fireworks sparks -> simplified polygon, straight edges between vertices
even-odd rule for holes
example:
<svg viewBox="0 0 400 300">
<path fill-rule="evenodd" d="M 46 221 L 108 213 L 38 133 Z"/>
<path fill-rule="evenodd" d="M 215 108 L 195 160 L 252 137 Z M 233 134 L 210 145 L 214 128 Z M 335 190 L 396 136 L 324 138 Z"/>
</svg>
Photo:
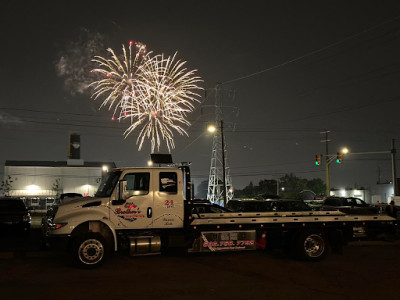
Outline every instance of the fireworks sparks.
<svg viewBox="0 0 400 300">
<path fill-rule="evenodd" d="M 123 46 L 123 61 L 116 56 L 113 50 L 109 49 L 112 59 L 97 57 L 93 60 L 101 66 L 93 71 L 103 75 L 104 79 L 93 82 L 95 89 L 92 97 L 96 99 L 102 96 L 107 96 L 99 108 L 108 105 L 110 110 L 114 106 L 113 118 L 117 114 L 119 120 L 129 119 L 131 124 L 124 133 L 125 138 L 135 130 L 139 131 L 137 142 L 140 151 L 146 138 L 151 141 L 151 151 L 160 148 L 161 140 L 165 141 L 169 151 L 175 147 L 173 138 L 175 131 L 181 135 L 189 136 L 183 127 L 191 125 L 186 118 L 187 114 L 193 111 L 195 102 L 199 101 L 200 95 L 196 92 L 201 89 L 197 84 L 203 80 L 195 74 L 196 70 L 188 71 L 184 66 L 186 62 L 176 59 L 176 53 L 173 57 L 161 55 L 152 56 L 146 53 L 144 45 L 136 43 L 136 52 L 132 55 L 132 44 L 129 45 L 129 54 Z"/>
<path fill-rule="evenodd" d="M 125 108 L 128 102 L 135 98 L 136 98 L 136 88 L 138 85 L 137 79 L 140 67 L 143 62 L 149 59 L 149 53 L 146 53 L 146 46 L 140 43 L 130 42 L 127 53 L 125 46 L 122 46 L 123 54 L 123 60 L 119 59 L 118 57 L 112 49 L 107 49 L 111 56 L 111 59 L 109 59 L 97 56 L 92 60 L 99 65 L 99 68 L 92 70 L 91 73 L 98 73 L 102 75 L 103 78 L 90 84 L 95 87 L 92 96 L 95 100 L 101 96 L 106 96 L 100 107 L 106 106 L 108 105 L 110 110 L 114 107 L 113 119 L 117 114 L 119 119 L 124 118 L 126 115 Z"/>
</svg>

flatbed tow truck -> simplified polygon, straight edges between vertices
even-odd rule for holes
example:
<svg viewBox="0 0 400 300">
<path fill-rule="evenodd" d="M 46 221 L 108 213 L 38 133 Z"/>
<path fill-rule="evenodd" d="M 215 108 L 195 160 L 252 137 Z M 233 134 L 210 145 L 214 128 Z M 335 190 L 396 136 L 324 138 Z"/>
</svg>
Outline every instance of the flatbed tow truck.
<svg viewBox="0 0 400 300">
<path fill-rule="evenodd" d="M 189 165 L 167 167 L 131 168 L 116 168 L 107 173 L 94 197 L 78 198 L 56 207 L 43 223 L 43 232 L 50 245 L 60 245 L 68 251 L 73 262 L 80 267 L 89 268 L 100 266 L 109 253 L 127 250 L 132 256 L 158 254 L 173 248 L 181 248 L 188 252 L 207 252 L 252 250 L 277 245 L 286 247 L 303 259 L 313 261 L 322 260 L 330 250 L 341 251 L 344 242 L 357 238 L 371 238 L 383 232 L 393 233 L 399 230 L 396 219 L 383 215 L 349 215 L 336 211 L 217 213 L 198 214 L 193 212 L 192 190 Z"/>
</svg>

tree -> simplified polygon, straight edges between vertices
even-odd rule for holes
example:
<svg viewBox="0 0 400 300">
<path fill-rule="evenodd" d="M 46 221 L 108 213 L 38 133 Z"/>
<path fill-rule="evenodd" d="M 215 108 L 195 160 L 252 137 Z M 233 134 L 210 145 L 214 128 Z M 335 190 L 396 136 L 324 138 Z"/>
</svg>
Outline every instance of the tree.
<svg viewBox="0 0 400 300">
<path fill-rule="evenodd" d="M 12 188 L 12 184 L 14 181 L 11 176 L 8 175 L 7 178 L 2 181 L 0 186 L 0 190 L 2 190 L 4 195 L 7 196 L 9 196 L 9 193 Z"/>
<path fill-rule="evenodd" d="M 303 179 L 296 176 L 291 173 L 280 178 L 280 185 L 285 189 L 280 193 L 282 197 L 283 198 L 290 198 L 292 199 L 297 198 L 298 193 L 302 191 L 303 190 L 307 189 L 307 179 Z"/>
<path fill-rule="evenodd" d="M 323 195 L 325 191 L 325 185 L 323 181 L 318 178 L 310 180 L 298 177 L 291 173 L 287 174 L 279 179 L 279 186 L 284 189 L 279 192 L 279 196 L 282 198 L 297 199 L 300 192 L 305 190 L 309 190 L 313 191 L 317 195 Z M 238 198 L 258 198 L 263 195 L 276 195 L 277 191 L 277 180 L 265 180 L 260 181 L 258 185 L 254 186 L 252 182 L 242 190 L 235 190 L 235 196 Z"/>
<path fill-rule="evenodd" d="M 319 178 L 314 178 L 308 182 L 308 189 L 313 191 L 317 196 L 321 196 L 325 195 L 326 190 L 326 186 L 324 182 Z"/>
<path fill-rule="evenodd" d="M 56 178 L 54 184 L 53 182 L 52 190 L 55 191 L 57 199 L 58 197 L 59 199 L 60 193 L 61 195 L 60 190 L 61 190 L 60 187 L 60 178 Z"/>
<path fill-rule="evenodd" d="M 256 196 L 257 191 L 256 191 L 254 186 L 252 182 L 250 182 L 248 186 L 247 186 L 242 190 L 235 190 L 235 197 L 240 198 L 252 198 Z"/>
<path fill-rule="evenodd" d="M 277 181 L 275 180 L 262 180 L 259 182 L 258 195 L 276 195 L 277 191 Z"/>
</svg>

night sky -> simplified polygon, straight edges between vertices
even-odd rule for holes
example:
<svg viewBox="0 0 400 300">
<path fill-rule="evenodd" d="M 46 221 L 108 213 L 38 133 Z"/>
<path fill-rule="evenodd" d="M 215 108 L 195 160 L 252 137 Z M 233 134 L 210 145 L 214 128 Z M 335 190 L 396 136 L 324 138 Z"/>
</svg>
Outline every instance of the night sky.
<svg viewBox="0 0 400 300">
<path fill-rule="evenodd" d="M 325 152 L 323 131 L 329 130 L 329 153 L 336 153 L 345 145 L 353 152 L 390 151 L 392 138 L 400 146 L 400 1 L 137 1 L 86 1 L 53 1 L 2 3 L 0 23 L 1 39 L 0 55 L 0 177 L 6 160 L 67 160 L 68 132 L 81 133 L 81 158 L 88 161 L 113 161 L 119 166 L 145 166 L 150 152 L 149 141 L 139 153 L 135 133 L 124 140 L 123 133 L 128 124 L 111 121 L 112 113 L 106 109 L 98 110 L 101 102 L 91 100 L 88 86 L 93 55 L 104 55 L 109 47 L 120 53 L 122 45 L 132 40 L 142 42 L 154 53 L 172 55 L 177 51 L 180 59 L 187 61 L 187 68 L 196 69 L 204 81 L 202 102 L 188 118 L 193 125 L 187 129 L 189 137 L 175 136 L 176 148 L 171 152 L 175 161 L 190 161 L 196 184 L 208 178 L 213 137 L 206 133 L 206 127 L 214 118 L 213 109 L 216 83 L 222 83 L 225 131 L 231 177 L 235 188 L 242 188 L 251 181 L 256 185 L 260 179 L 276 179 L 288 173 L 307 178 L 325 178 L 324 168 L 314 164 L 316 154 Z M 370 155 L 353 155 L 346 156 L 341 165 L 331 165 L 331 187 L 366 187 L 378 181 L 392 180 L 390 154 Z"/>
</svg>

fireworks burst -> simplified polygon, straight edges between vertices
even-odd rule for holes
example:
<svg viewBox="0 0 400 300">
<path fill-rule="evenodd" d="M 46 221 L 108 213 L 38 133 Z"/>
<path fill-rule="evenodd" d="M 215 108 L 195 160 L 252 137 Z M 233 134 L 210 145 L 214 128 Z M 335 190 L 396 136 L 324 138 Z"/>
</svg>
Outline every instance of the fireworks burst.
<svg viewBox="0 0 400 300">
<path fill-rule="evenodd" d="M 111 59 L 96 56 L 92 61 L 99 64 L 99 68 L 91 70 L 92 73 L 99 73 L 103 78 L 90 84 L 90 86 L 94 86 L 94 91 L 91 97 L 95 100 L 101 96 L 107 95 L 100 107 L 101 108 L 108 105 L 110 110 L 114 107 L 113 120 L 118 113 L 118 118 L 121 119 L 126 115 L 125 109 L 127 102 L 132 102 L 132 99 L 136 99 L 136 88 L 138 85 L 137 79 L 140 67 L 144 61 L 148 60 L 150 53 L 146 53 L 146 46 L 143 44 L 131 41 L 127 53 L 125 46 L 122 46 L 123 53 L 123 57 L 121 60 L 111 48 L 107 49 L 111 56 Z"/>
<path fill-rule="evenodd" d="M 135 105 L 125 107 L 127 113 L 126 118 L 132 118 L 136 120 L 125 132 L 126 136 L 138 127 L 142 126 L 137 141 L 140 150 L 146 137 L 151 140 L 151 148 L 153 152 L 156 144 L 159 150 L 161 138 L 165 141 L 169 150 L 175 147 L 173 139 L 173 129 L 181 135 L 188 136 L 187 132 L 182 128 L 182 125 L 190 126 L 186 118 L 187 113 L 192 112 L 194 108 L 193 102 L 197 102 L 200 95 L 194 91 L 200 89 L 196 84 L 201 81 L 200 77 L 194 76 L 195 70 L 189 71 L 184 67 L 185 62 L 176 59 L 176 54 L 172 57 L 164 57 L 164 55 L 158 55 L 147 61 L 142 66 L 141 71 L 139 76 L 140 86 L 138 90 L 139 98 L 146 104 L 140 106 L 143 110 L 137 110 Z"/>
<path fill-rule="evenodd" d="M 175 147 L 173 137 L 174 130 L 181 135 L 189 136 L 182 126 L 191 126 L 186 118 L 187 114 L 194 110 L 193 102 L 199 102 L 200 95 L 195 91 L 202 90 L 197 84 L 202 81 L 200 77 L 194 75 L 196 70 L 188 71 L 184 66 L 186 62 L 176 59 L 177 52 L 174 56 L 157 55 L 152 57 L 137 47 L 135 59 L 131 59 L 132 55 L 130 46 L 128 56 L 123 46 L 124 59 L 122 63 L 118 58 L 113 50 L 109 49 L 112 59 L 97 57 L 94 61 L 100 64 L 100 68 L 92 71 L 100 73 L 107 78 L 91 83 L 96 87 L 93 94 L 94 100 L 103 95 L 107 95 L 100 108 L 109 104 L 110 110 L 114 105 L 114 115 L 119 111 L 119 120 L 130 119 L 131 124 L 124 133 L 125 138 L 135 130 L 139 130 L 137 141 L 140 151 L 146 138 L 151 141 L 151 151 L 160 148 L 161 140 L 165 141 L 169 151 Z"/>
</svg>

